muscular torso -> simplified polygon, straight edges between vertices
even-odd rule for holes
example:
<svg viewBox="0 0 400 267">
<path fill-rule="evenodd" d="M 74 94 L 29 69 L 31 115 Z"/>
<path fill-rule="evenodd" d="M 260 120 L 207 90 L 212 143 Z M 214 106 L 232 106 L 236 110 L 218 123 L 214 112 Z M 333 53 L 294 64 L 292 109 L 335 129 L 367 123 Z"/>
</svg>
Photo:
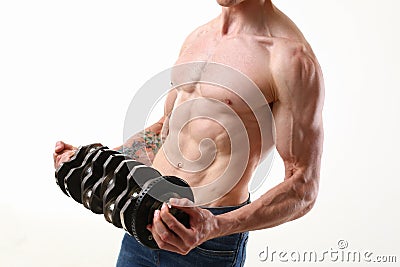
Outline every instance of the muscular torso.
<svg viewBox="0 0 400 267">
<path fill-rule="evenodd" d="M 261 151 L 261 138 L 259 125 L 253 111 L 265 109 L 265 113 L 270 113 L 270 106 L 279 99 L 270 67 L 274 58 L 274 53 L 280 53 L 281 47 L 287 47 L 287 41 L 280 38 L 273 38 L 265 36 L 244 34 L 226 35 L 221 35 L 217 19 L 200 28 L 194 33 L 195 37 L 186 42 L 176 63 L 178 65 L 195 61 L 214 62 L 227 65 L 241 72 L 256 84 L 265 100 L 265 105 L 253 107 L 246 104 L 242 97 L 233 91 L 223 87 L 202 82 L 196 82 L 179 86 L 182 73 L 172 73 L 171 81 L 176 94 L 170 119 L 164 127 L 169 127 L 169 133 L 163 147 L 154 159 L 153 166 L 166 175 L 173 175 L 184 178 L 193 188 L 211 184 L 223 175 L 232 159 L 246 161 L 246 165 L 238 180 L 229 181 L 226 177 L 220 184 L 216 184 L 221 190 L 210 187 L 205 190 L 199 190 L 195 198 L 201 203 L 206 203 L 211 206 L 219 206 L 236 205 L 245 201 L 248 197 L 248 190 L 247 185 L 253 172 L 263 155 L 265 151 Z M 239 117 L 248 136 L 249 157 L 245 156 L 242 149 L 232 145 L 232 135 L 245 134 L 237 131 L 229 132 L 223 124 L 235 124 Z M 165 151 L 169 146 L 175 146 L 178 142 L 180 156 L 176 155 L 178 150 L 174 150 L 174 156 Z M 193 101 L 179 112 L 179 107 L 189 101 Z M 208 72 L 208 65 L 204 64 L 201 72 Z M 205 112 L 213 117 L 200 117 Z M 229 112 L 225 107 L 231 108 L 234 112 Z M 213 193 L 221 198 L 211 197 Z M 241 88 L 241 90 L 252 90 L 249 88 Z M 236 172 L 231 163 L 232 172 Z M 215 199 L 210 204 L 208 199 Z M 169 138 L 172 135 L 179 138 Z"/>
</svg>

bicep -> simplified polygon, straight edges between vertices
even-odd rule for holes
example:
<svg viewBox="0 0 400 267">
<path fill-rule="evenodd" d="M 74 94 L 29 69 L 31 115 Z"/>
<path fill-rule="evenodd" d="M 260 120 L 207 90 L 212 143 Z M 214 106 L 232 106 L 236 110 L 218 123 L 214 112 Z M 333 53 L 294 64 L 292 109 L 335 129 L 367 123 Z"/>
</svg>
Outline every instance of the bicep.
<svg viewBox="0 0 400 267">
<path fill-rule="evenodd" d="M 320 158 L 322 153 L 323 133 L 322 114 L 322 110 L 324 94 L 324 89 L 321 72 L 318 63 L 312 58 L 301 55 L 297 58 L 291 58 L 291 68 L 281 72 L 280 83 L 278 86 L 278 100 L 274 105 L 273 110 L 276 128 L 276 143 L 277 149 L 285 164 L 286 172 L 285 178 L 289 178 L 297 172 L 311 176 L 319 177 Z"/>
</svg>

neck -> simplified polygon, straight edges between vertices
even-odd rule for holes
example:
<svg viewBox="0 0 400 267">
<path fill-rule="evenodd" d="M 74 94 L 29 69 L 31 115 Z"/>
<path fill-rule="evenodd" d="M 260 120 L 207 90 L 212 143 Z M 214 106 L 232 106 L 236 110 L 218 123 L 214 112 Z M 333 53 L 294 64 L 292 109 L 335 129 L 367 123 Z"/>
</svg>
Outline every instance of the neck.
<svg viewBox="0 0 400 267">
<path fill-rule="evenodd" d="M 220 17 L 221 21 L 221 34 L 224 35 L 246 33 L 252 33 L 269 34 L 267 23 L 267 18 L 273 11 L 273 6 L 270 0 L 246 0 L 238 4 L 230 7 L 223 7 L 222 12 Z"/>
</svg>

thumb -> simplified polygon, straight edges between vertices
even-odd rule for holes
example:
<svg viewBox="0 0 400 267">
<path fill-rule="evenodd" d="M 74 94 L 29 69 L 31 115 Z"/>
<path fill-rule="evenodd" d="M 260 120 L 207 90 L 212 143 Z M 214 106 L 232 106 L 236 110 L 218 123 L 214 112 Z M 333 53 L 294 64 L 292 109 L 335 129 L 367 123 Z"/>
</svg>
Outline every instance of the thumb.
<svg viewBox="0 0 400 267">
<path fill-rule="evenodd" d="M 65 144 L 65 143 L 61 141 L 57 141 L 55 145 L 55 152 L 58 153 L 64 150 Z"/>
<path fill-rule="evenodd" d="M 181 199 L 171 198 L 168 202 L 169 205 L 173 207 L 183 211 L 189 215 L 190 216 L 196 216 L 198 213 L 200 208 L 195 206 L 193 202 L 188 199 L 184 198 Z"/>
<path fill-rule="evenodd" d="M 55 147 L 55 152 L 58 153 L 63 151 L 64 150 L 76 150 L 77 148 L 69 144 L 64 143 L 66 142 L 61 141 L 57 141 Z"/>
<path fill-rule="evenodd" d="M 168 202 L 170 204 L 173 206 L 178 207 L 195 207 L 194 203 L 190 200 L 186 198 L 170 198 Z"/>
</svg>

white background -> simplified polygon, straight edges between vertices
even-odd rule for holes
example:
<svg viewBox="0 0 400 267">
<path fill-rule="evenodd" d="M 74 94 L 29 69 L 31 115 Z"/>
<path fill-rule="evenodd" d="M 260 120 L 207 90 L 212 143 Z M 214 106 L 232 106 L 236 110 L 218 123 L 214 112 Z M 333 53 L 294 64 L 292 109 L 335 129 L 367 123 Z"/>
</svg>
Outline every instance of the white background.
<svg viewBox="0 0 400 267">
<path fill-rule="evenodd" d="M 0 1 L 0 103 L 1 125 L 0 248 L 0 266 L 114 266 L 123 232 L 109 224 L 99 215 L 94 215 L 63 194 L 55 184 L 52 162 L 52 153 L 55 142 L 60 139 L 78 145 L 99 141 L 111 147 L 121 144 L 125 112 L 135 92 L 145 81 L 173 64 L 184 38 L 193 29 L 218 15 L 220 8 L 214 1 L 118 1 L 90 0 L 51 1 L 38 0 L 34 1 Z M 326 86 L 326 101 L 324 110 L 325 140 L 319 199 L 313 210 L 303 218 L 280 226 L 251 233 L 247 254 L 247 266 L 285 266 L 269 260 L 260 262 L 257 255 L 267 246 L 276 251 L 315 251 L 322 254 L 326 250 L 337 250 L 337 242 L 342 239 L 348 241 L 350 251 L 370 251 L 377 255 L 396 255 L 400 262 L 399 241 L 399 176 L 398 171 L 400 126 L 399 88 L 396 74 L 400 71 L 399 1 L 339 0 L 330 1 L 304 0 L 290 1 L 276 0 L 275 4 L 295 21 L 314 48 L 323 69 Z M 264 187 L 253 195 L 253 199 L 283 179 L 283 165 L 276 159 L 272 171 Z M 365 266 L 361 264 L 335 263 L 335 266 Z M 310 266 L 294 262 L 292 266 Z M 331 265 L 326 260 L 322 266 Z"/>
</svg>

